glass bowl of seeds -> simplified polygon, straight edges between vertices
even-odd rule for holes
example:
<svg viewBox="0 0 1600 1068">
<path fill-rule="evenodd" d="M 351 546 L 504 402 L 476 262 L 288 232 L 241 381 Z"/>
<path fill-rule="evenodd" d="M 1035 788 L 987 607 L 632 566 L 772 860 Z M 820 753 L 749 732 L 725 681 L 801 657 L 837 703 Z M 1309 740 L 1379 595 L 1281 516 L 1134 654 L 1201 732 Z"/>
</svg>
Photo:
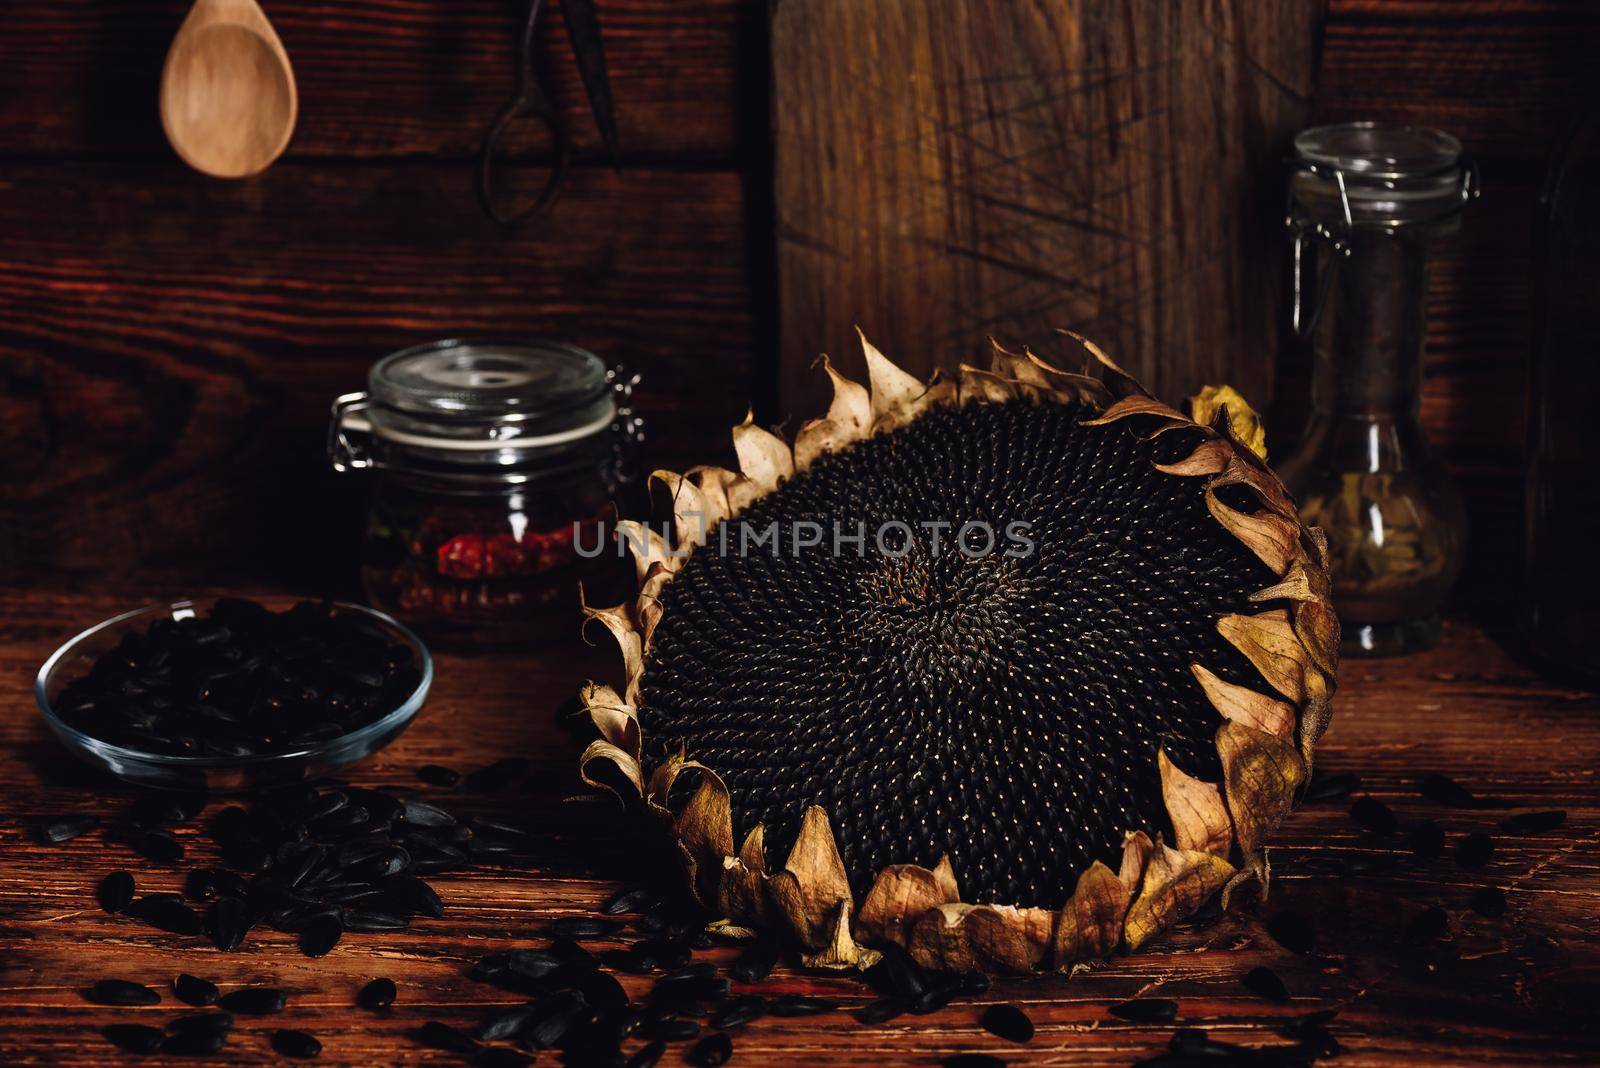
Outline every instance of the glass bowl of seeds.
<svg viewBox="0 0 1600 1068">
<path fill-rule="evenodd" d="M 35 686 L 36 700 L 49 728 L 73 754 L 123 780 L 144 786 L 186 790 L 235 791 L 312 778 L 365 758 L 397 738 L 421 709 L 433 680 L 432 660 L 425 646 L 408 628 L 382 612 L 352 603 L 223 597 L 174 601 L 134 610 L 101 622 L 67 641 L 40 667 Z"/>
</svg>

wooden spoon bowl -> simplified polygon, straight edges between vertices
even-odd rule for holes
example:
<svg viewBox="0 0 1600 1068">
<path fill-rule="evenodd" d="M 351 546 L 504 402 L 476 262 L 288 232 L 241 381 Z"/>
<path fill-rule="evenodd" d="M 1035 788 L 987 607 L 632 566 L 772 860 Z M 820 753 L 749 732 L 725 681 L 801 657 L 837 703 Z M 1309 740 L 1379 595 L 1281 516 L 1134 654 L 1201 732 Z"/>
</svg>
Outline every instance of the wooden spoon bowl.
<svg viewBox="0 0 1600 1068">
<path fill-rule="evenodd" d="M 255 0 L 196 0 L 168 51 L 161 84 L 160 111 L 165 134 L 180 158 L 199 171 L 219 178 L 242 178 L 261 172 L 281 155 L 292 137 L 297 117 L 297 91 L 293 70 L 281 41 Z"/>
</svg>

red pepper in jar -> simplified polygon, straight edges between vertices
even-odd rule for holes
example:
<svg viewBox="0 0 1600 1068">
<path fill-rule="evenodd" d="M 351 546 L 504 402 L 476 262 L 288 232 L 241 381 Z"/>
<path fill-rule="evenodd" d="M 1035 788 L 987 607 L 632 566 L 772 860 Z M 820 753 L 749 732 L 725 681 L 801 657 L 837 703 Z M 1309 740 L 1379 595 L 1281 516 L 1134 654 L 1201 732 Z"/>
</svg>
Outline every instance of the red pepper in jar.
<svg viewBox="0 0 1600 1068">
<path fill-rule="evenodd" d="M 527 555 L 514 536 L 508 533 L 500 533 L 487 538 L 484 549 L 484 575 L 489 577 L 522 575 L 527 573 Z"/>
<path fill-rule="evenodd" d="M 530 566 L 528 571 L 535 573 L 557 567 L 570 561 L 573 556 L 573 526 L 568 524 L 554 530 L 542 532 L 527 531 L 522 540 L 522 547 L 526 552 Z"/>
<path fill-rule="evenodd" d="M 483 536 L 476 534 L 463 534 L 452 538 L 438 547 L 436 554 L 436 569 L 440 574 L 457 579 L 475 579 L 481 577 L 485 570 L 485 546 Z"/>
</svg>

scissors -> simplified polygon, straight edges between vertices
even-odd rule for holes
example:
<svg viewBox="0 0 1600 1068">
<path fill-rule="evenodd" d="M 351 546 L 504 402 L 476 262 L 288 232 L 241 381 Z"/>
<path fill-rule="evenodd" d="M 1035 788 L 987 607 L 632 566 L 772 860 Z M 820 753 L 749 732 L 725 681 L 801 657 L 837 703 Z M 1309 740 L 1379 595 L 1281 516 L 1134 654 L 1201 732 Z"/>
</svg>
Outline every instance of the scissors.
<svg viewBox="0 0 1600 1068">
<path fill-rule="evenodd" d="M 536 30 L 544 0 L 530 0 L 521 36 L 514 94 L 486 131 L 479 162 L 478 179 L 480 201 L 488 216 L 506 226 L 529 222 L 548 211 L 560 193 L 570 160 L 571 147 L 566 123 L 553 103 L 544 80 L 536 65 Z M 492 189 L 498 145 L 512 123 L 523 118 L 537 119 L 550 134 L 551 163 L 548 177 L 538 197 L 518 210 L 503 210 Z M 599 22 L 593 0 L 563 0 L 562 8 L 578 67 L 601 138 L 614 165 L 619 167 L 616 126 Z"/>
</svg>

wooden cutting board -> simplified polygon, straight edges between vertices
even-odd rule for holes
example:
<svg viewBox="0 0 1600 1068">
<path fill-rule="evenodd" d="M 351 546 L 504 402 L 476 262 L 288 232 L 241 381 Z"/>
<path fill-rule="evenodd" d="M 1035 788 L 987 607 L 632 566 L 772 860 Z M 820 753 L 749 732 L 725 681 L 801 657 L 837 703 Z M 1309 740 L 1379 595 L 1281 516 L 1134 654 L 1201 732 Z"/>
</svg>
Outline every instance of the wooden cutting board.
<svg viewBox="0 0 1600 1068">
<path fill-rule="evenodd" d="M 858 323 L 882 349 L 917 373 L 987 360 L 987 336 L 1066 359 L 1057 326 L 1091 335 L 1162 396 L 1178 399 L 1207 382 L 1233 381 L 1263 408 L 1269 398 L 1281 316 L 1283 162 L 1308 110 L 1324 6 L 1305 0 L 773 0 L 772 36 L 782 401 L 785 414 L 813 415 L 826 400 L 810 364 L 824 350 L 856 377 L 863 371 L 851 326 Z"/>
</svg>

